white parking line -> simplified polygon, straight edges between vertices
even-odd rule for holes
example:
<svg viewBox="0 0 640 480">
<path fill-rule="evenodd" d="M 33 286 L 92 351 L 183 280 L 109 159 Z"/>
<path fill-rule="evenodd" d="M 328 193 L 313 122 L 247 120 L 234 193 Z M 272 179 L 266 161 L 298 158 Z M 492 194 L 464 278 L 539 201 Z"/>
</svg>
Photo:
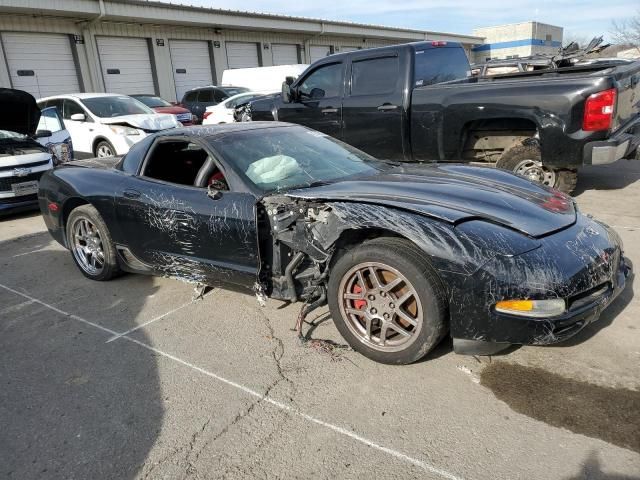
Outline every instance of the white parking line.
<svg viewBox="0 0 640 480">
<path fill-rule="evenodd" d="M 38 249 L 22 253 L 14 255 L 10 258 L 14 258 L 23 256 L 28 255 L 34 253 L 40 252 L 48 249 L 46 248 L 41 248 L 39 249 Z"/>
<path fill-rule="evenodd" d="M 292 406 L 269 397 L 241 384 L 225 378 L 188 362 L 131 337 L 121 335 L 112 330 L 80 317 L 57 308 L 27 294 L 1 284 L 1 288 L 32 301 L 60 314 L 94 327 L 119 338 L 124 339 L 202 374 L 239 390 L 279 409 L 331 430 L 337 433 L 427 471 L 440 476 L 449 480 L 462 480 L 462 478 L 428 463 L 409 456 L 399 451 L 386 447 L 337 425 L 331 424 L 306 413 Z"/>
<path fill-rule="evenodd" d="M 105 343 L 110 343 L 113 341 L 126 336 L 140 329 L 164 318 L 194 303 L 196 301 L 191 299 L 191 301 L 177 307 L 167 312 L 124 332 L 116 335 L 108 339 Z M 201 297 L 204 298 L 213 292 L 209 292 Z"/>
</svg>

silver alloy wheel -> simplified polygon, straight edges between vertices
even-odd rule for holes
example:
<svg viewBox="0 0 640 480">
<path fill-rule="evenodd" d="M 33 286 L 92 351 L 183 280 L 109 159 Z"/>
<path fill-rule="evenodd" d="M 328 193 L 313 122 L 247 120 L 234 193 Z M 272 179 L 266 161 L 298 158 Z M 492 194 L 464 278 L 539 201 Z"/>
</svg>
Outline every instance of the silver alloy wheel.
<svg viewBox="0 0 640 480">
<path fill-rule="evenodd" d="M 526 159 L 519 162 L 515 167 L 513 171 L 517 174 L 522 176 L 532 181 L 540 183 L 550 187 L 554 187 L 556 180 L 556 174 L 553 170 L 546 167 L 540 161 L 534 160 Z"/>
<path fill-rule="evenodd" d="M 353 267 L 343 276 L 338 290 L 341 297 L 339 301 L 340 311 L 349 329 L 358 339 L 369 347 L 384 352 L 397 352 L 408 348 L 418 336 L 423 326 L 423 311 L 419 296 L 411 283 L 396 269 L 380 262 L 364 262 Z"/>
<path fill-rule="evenodd" d="M 91 275 L 99 275 L 104 268 L 105 261 L 103 245 L 99 230 L 96 227 L 87 217 L 81 216 L 76 219 L 73 224 L 71 230 L 73 238 L 71 239 L 72 247 L 72 252 L 77 262 L 85 272 Z"/>
<path fill-rule="evenodd" d="M 99 158 L 110 157 L 114 156 L 114 153 L 109 145 L 105 143 L 101 143 L 98 148 L 97 151 L 97 157 Z"/>
</svg>

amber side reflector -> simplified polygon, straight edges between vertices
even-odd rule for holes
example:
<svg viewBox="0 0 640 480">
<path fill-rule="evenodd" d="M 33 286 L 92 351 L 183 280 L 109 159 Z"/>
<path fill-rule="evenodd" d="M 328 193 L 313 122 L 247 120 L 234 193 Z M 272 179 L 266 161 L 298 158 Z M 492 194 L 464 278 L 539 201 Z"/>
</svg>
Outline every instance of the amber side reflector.
<svg viewBox="0 0 640 480">
<path fill-rule="evenodd" d="M 496 309 L 503 310 L 525 311 L 529 311 L 533 310 L 533 300 L 505 300 L 497 303 L 496 305 Z"/>
</svg>

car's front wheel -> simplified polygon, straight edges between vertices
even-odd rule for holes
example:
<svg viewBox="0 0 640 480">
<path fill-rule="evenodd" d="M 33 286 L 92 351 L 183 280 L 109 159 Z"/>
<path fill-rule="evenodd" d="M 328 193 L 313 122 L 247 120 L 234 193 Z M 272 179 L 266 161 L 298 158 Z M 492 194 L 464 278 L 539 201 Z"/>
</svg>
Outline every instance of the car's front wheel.
<svg viewBox="0 0 640 480">
<path fill-rule="evenodd" d="M 121 272 L 117 262 L 115 248 L 106 225 L 97 210 L 92 205 L 83 205 L 76 208 L 70 213 L 66 226 L 67 242 L 75 263 L 84 275 L 92 280 L 103 281 L 109 280 Z"/>
<path fill-rule="evenodd" d="M 112 144 L 104 139 L 96 144 L 95 150 L 94 152 L 95 156 L 99 158 L 112 157 L 116 155 L 115 148 L 111 145 Z"/>
<path fill-rule="evenodd" d="M 336 326 L 347 342 L 357 351 L 371 359 L 385 364 L 407 364 L 417 361 L 435 347 L 447 331 L 446 312 L 447 308 L 445 291 L 440 279 L 423 252 L 412 243 L 404 239 L 389 237 L 382 237 L 371 240 L 351 249 L 341 252 L 330 273 L 328 298 L 330 310 Z"/>
</svg>

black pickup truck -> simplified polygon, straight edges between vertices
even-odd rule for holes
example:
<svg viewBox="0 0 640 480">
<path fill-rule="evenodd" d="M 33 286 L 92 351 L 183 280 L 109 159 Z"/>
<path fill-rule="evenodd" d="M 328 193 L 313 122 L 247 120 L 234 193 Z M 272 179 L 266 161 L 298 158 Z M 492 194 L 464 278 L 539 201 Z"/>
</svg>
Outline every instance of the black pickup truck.
<svg viewBox="0 0 640 480">
<path fill-rule="evenodd" d="M 253 120 L 274 120 L 303 124 L 344 141 L 379 158 L 406 161 L 444 161 L 487 162 L 567 192 L 575 187 L 578 167 L 582 165 L 608 164 L 622 158 L 633 158 L 640 143 L 640 62 L 623 65 L 588 65 L 494 76 L 487 78 L 471 77 L 469 63 L 462 47 L 455 43 L 438 41 L 413 43 L 332 55 L 315 62 L 295 81 L 289 79 L 283 85 L 282 93 L 260 98 L 250 103 L 247 114 Z"/>
</svg>

